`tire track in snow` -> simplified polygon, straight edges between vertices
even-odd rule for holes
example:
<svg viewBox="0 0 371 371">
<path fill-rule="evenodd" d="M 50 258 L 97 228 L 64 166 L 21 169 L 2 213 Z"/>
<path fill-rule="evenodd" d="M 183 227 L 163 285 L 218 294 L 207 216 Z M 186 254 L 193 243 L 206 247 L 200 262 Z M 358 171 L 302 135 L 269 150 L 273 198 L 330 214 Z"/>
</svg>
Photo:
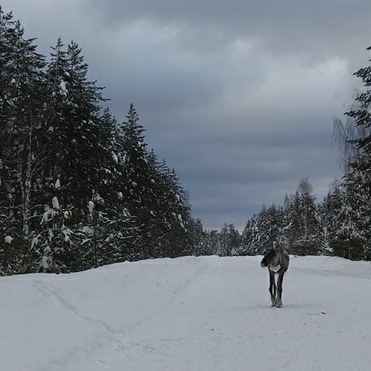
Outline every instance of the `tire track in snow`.
<svg viewBox="0 0 371 371">
<path fill-rule="evenodd" d="M 206 260 L 199 260 L 195 259 L 190 271 L 182 275 L 180 280 L 175 277 L 173 282 L 165 281 L 159 282 L 155 277 L 151 277 L 152 286 L 156 288 L 163 293 L 167 300 L 158 307 L 153 307 L 147 315 L 129 322 L 125 330 L 115 328 L 104 320 L 93 313 L 86 314 L 78 305 L 73 304 L 71 298 L 60 293 L 57 287 L 51 286 L 51 282 L 40 280 L 34 280 L 33 284 L 37 290 L 41 292 L 48 300 L 53 299 L 56 303 L 64 308 L 73 315 L 80 318 L 80 320 L 97 329 L 100 334 L 99 338 L 92 339 L 92 342 L 88 344 L 80 344 L 74 349 L 70 349 L 67 353 L 63 353 L 59 358 L 52 358 L 52 364 L 61 365 L 64 370 L 80 370 L 79 364 L 88 357 L 94 359 L 96 354 L 105 353 L 108 348 L 108 353 L 113 349 L 117 352 L 121 353 L 126 350 L 127 344 L 122 340 L 129 336 L 133 332 L 150 322 L 164 311 L 165 308 L 170 306 L 206 271 L 210 263 Z M 162 260 L 163 266 L 177 264 L 173 261 Z M 150 345 L 143 345 L 146 352 L 151 349 Z M 98 362 L 102 362 L 103 357 L 98 357 Z M 133 342 L 131 345 L 136 346 Z"/>
<path fill-rule="evenodd" d="M 367 277 L 369 265 L 315 257 L 293 259 L 284 281 L 283 309 L 270 308 L 267 272 L 259 267 L 260 257 L 232 258 L 205 257 L 201 258 L 190 258 L 167 259 L 118 265 L 74 275 L 54 277 L 32 276 L 29 281 L 37 288 L 38 294 L 34 295 L 34 287 L 28 286 L 31 290 L 24 303 L 30 304 L 38 322 L 43 315 L 49 323 L 36 333 L 45 336 L 47 330 L 53 331 L 53 321 L 63 321 L 67 331 L 70 322 L 79 327 L 70 333 L 77 338 L 58 350 L 59 333 L 55 332 L 47 338 L 54 339 L 48 350 L 44 351 L 38 362 L 30 361 L 28 370 L 83 371 L 144 371 L 184 371 L 193 370 L 212 371 L 309 370 L 350 369 L 366 371 L 371 361 L 368 345 L 371 341 L 371 304 L 368 294 L 371 282 Z M 22 290 L 26 287 L 28 278 L 21 278 L 22 285 L 3 286 L 3 292 L 14 295 L 10 287 Z M 40 313 L 33 306 L 35 301 L 40 300 Z M 363 270 L 361 276 L 357 276 L 358 266 Z M 52 316 L 47 312 L 54 310 L 57 314 Z M 13 298 L 21 301 L 17 293 Z M 346 266 L 346 271 L 342 273 L 342 266 Z M 85 334 L 79 336 L 79 329 Z M 21 321 L 20 313 L 16 318 Z"/>
</svg>

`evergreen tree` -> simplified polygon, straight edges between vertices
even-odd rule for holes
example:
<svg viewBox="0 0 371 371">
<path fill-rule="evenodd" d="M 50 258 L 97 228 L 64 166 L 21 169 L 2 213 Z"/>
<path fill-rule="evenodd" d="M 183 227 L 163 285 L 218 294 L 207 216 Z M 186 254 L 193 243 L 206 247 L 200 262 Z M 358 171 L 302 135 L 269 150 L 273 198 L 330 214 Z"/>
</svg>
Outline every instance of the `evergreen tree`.
<svg viewBox="0 0 371 371">
<path fill-rule="evenodd" d="M 73 233 L 66 225 L 66 221 L 71 217 L 71 210 L 62 210 L 56 195 L 51 199 L 51 205 L 45 205 L 45 207 L 41 222 L 41 230 L 38 234 L 34 233 L 31 243 L 31 250 L 37 257 L 37 259 L 31 258 L 28 269 L 31 272 L 37 271 L 42 272 L 67 272 L 72 269 L 68 266 L 69 259 L 63 259 L 63 256 L 67 253 L 70 260 L 81 262 L 76 259 L 71 259 L 71 252 L 75 245 L 71 238 Z"/>
<path fill-rule="evenodd" d="M 335 255 L 351 259 L 360 259 L 365 258 L 362 247 L 368 243 L 364 232 L 360 227 L 361 225 L 356 212 L 352 205 L 352 200 L 347 196 L 349 195 L 346 188 L 343 183 L 337 182 L 339 183 L 334 183 L 324 200 L 322 206 L 329 248 L 329 252 Z"/>
<path fill-rule="evenodd" d="M 40 170 L 40 160 L 42 156 L 42 147 L 38 139 L 38 135 L 43 129 L 44 108 L 43 69 L 45 64 L 44 59 L 36 50 L 33 39 L 25 39 L 23 29 L 18 21 L 13 21 L 11 14 L 6 14 L 0 9 L 0 119 L 0 163 L 0 211 L 2 223 L 1 228 L 4 235 L 12 239 L 12 258 L 9 260 L 9 244 L 4 246 L 4 261 L 3 270 L 10 273 L 14 270 L 25 270 L 26 268 L 22 258 L 27 252 L 32 229 L 32 220 L 36 205 L 32 195 L 37 191 L 37 181 Z"/>
<path fill-rule="evenodd" d="M 192 252 L 191 243 L 191 237 L 190 237 L 192 221 L 190 213 L 190 208 L 187 195 L 184 191 L 174 170 L 170 170 L 164 161 L 160 167 L 156 167 L 159 169 L 160 180 L 158 183 L 157 212 L 158 217 L 161 226 L 166 228 L 163 232 L 166 237 L 162 245 L 162 255 L 172 257 L 186 255 Z"/>
<path fill-rule="evenodd" d="M 118 140 L 119 144 L 119 155 L 122 160 L 122 176 L 120 180 L 122 187 L 122 193 L 127 205 L 128 214 L 135 218 L 137 226 L 140 230 L 141 237 L 140 246 L 138 246 L 140 258 L 146 258 L 154 256 L 155 245 L 152 238 L 151 220 L 153 219 L 153 215 L 151 214 L 154 194 L 153 189 L 152 174 L 153 172 L 148 161 L 148 154 L 143 134 L 144 130 L 143 126 L 139 124 L 139 117 L 133 104 L 131 104 L 125 121 L 121 124 L 119 133 L 120 137 Z"/>
<path fill-rule="evenodd" d="M 253 244 L 253 242 L 256 230 L 258 216 L 254 214 L 247 222 L 242 232 L 241 238 L 241 242 L 238 250 L 236 253 L 243 256 L 248 255 L 256 255 L 262 252 L 261 250 L 260 252 L 260 247 Z"/>
<path fill-rule="evenodd" d="M 137 113 L 132 104 L 124 123 L 119 126 L 108 110 L 102 110 L 102 89 L 87 78 L 88 67 L 77 44 L 73 41 L 66 47 L 60 39 L 52 49 L 49 63 L 37 52 L 32 39 L 25 39 L 19 22 L 13 20 L 12 14 L 6 14 L 0 9 L 0 274 L 41 271 L 46 272 L 71 272 L 120 261 L 165 256 L 173 257 L 192 253 L 195 249 L 196 238 L 191 234 L 197 230 L 199 240 L 203 234 L 202 227 L 191 218 L 188 198 L 174 170 L 170 170 L 164 161 L 160 163 L 153 151 L 148 152 Z"/>
<path fill-rule="evenodd" d="M 102 260 L 95 249 L 93 254 L 92 249 L 86 241 L 94 241 L 94 248 L 100 240 L 105 238 L 104 228 L 97 224 L 93 230 L 82 226 L 89 224 L 89 204 L 92 194 L 98 195 L 101 209 L 105 208 L 110 197 L 113 167 L 111 134 L 113 122 L 107 119 L 107 115 L 101 113 L 100 103 L 104 101 L 101 95 L 101 88 L 96 87 L 94 82 L 87 81 L 87 73 L 88 67 L 81 54 L 81 50 L 76 43 L 71 42 L 65 51 L 64 43 L 59 39 L 51 55 L 51 60 L 47 69 L 47 89 L 49 98 L 46 103 L 48 127 L 43 139 L 47 155 L 43 165 L 44 204 L 51 198 L 57 197 L 62 208 L 71 210 L 72 216 L 68 220 L 68 226 L 73 232 L 74 241 L 66 246 L 61 239 L 57 240 L 53 245 L 51 253 L 56 260 L 57 255 L 62 260 L 54 265 L 66 270 L 78 270 L 83 267 L 99 266 Z M 51 249 L 45 241 L 39 242 L 48 246 L 47 250 Z M 56 255 L 56 251 L 63 251 L 63 254 Z M 103 215 L 104 211 L 100 209 L 99 216 Z M 56 245 L 59 240 L 61 246 Z"/>
<path fill-rule="evenodd" d="M 347 226 L 343 226 L 336 239 L 333 243 L 335 252 L 344 256 L 354 259 L 371 259 L 370 229 L 371 225 L 371 140 L 371 91 L 370 87 L 371 81 L 371 68 L 368 66 L 358 70 L 354 75 L 363 80 L 364 90 L 357 95 L 354 102 L 351 106 L 350 110 L 346 112 L 347 120 L 345 126 L 338 118 L 335 122 L 335 133 L 342 152 L 345 158 L 345 175 L 343 179 L 345 191 L 345 203 L 342 209 L 343 220 L 347 220 Z"/>
<path fill-rule="evenodd" d="M 219 241 L 217 253 L 220 256 L 230 256 L 236 252 L 234 251 L 237 251 L 240 244 L 240 234 L 235 228 L 233 224 L 228 224 L 230 225 L 225 224 L 222 228 L 219 235 Z"/>
<path fill-rule="evenodd" d="M 282 208 L 273 205 L 267 209 L 264 206 L 258 215 L 254 215 L 247 223 L 242 234 L 242 245 L 239 254 L 244 255 L 253 255 L 262 254 L 267 250 L 276 246 L 282 239 L 283 215 Z"/>
<path fill-rule="evenodd" d="M 206 230 L 203 235 L 202 246 L 202 255 L 212 255 L 217 254 L 220 244 L 219 232 L 216 230 Z"/>
<path fill-rule="evenodd" d="M 134 217 L 138 227 L 141 231 L 142 258 L 167 256 L 172 257 L 183 255 L 191 251 L 191 242 L 189 237 L 190 209 L 187 203 L 187 198 L 174 171 L 169 169 L 165 162 L 159 163 L 153 151 L 149 152 L 143 136 L 144 128 L 139 122 L 139 117 L 132 103 L 125 120 L 121 126 L 120 151 L 123 162 L 123 194 L 126 200 L 129 214 Z"/>
<path fill-rule="evenodd" d="M 70 42 L 66 51 L 60 38 L 53 50 L 48 68 L 48 87 L 50 99 L 48 107 L 50 112 L 48 134 L 49 152 L 48 177 L 54 181 L 58 178 L 66 187 L 66 193 L 60 200 L 67 205 L 73 205 L 79 213 L 83 214 L 92 191 L 95 190 L 104 196 L 105 185 L 109 176 L 106 171 L 106 167 L 110 168 L 109 164 L 111 160 L 110 145 L 110 132 L 101 123 L 101 104 L 104 100 L 101 95 L 101 88 L 97 87 L 95 82 L 88 81 L 87 76 L 88 67 L 81 54 L 81 50 L 76 43 Z"/>
<path fill-rule="evenodd" d="M 191 250 L 192 255 L 198 256 L 203 255 L 208 255 L 207 253 L 207 249 L 205 243 L 205 233 L 203 229 L 202 222 L 200 219 L 192 219 L 191 222 L 190 226 L 191 246 L 192 252 Z"/>
<path fill-rule="evenodd" d="M 290 223 L 285 230 L 287 230 L 287 234 L 288 246 L 291 253 L 301 255 L 305 255 L 310 254 L 315 255 L 320 253 L 323 246 L 323 233 L 320 218 L 312 191 L 312 187 L 307 179 L 304 179 L 299 182 L 298 190 L 292 197 L 288 211 L 288 218 L 285 219 Z"/>
</svg>

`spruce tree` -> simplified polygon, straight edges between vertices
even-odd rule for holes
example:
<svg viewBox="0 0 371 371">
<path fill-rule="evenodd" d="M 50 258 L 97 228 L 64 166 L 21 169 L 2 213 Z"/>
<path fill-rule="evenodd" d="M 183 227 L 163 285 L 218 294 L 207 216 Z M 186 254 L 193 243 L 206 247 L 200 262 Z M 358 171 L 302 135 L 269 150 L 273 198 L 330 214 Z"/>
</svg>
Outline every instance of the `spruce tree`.
<svg viewBox="0 0 371 371">
<path fill-rule="evenodd" d="M 119 125 L 108 110 L 102 110 L 102 89 L 87 78 L 88 69 L 78 45 L 73 41 L 66 47 L 59 38 L 52 50 L 49 63 L 36 50 L 33 39 L 25 39 L 23 30 L 18 21 L 14 21 L 11 14 L 6 14 L 0 9 L 0 274 L 27 272 L 71 272 L 120 261 L 165 256 L 173 257 L 190 253 L 194 248 L 195 239 L 191 239 L 195 224 L 191 218 L 188 198 L 174 170 L 170 170 L 164 161 L 160 163 L 154 153 L 147 150 L 141 125 L 133 104 L 124 123 Z"/>
<path fill-rule="evenodd" d="M 334 242 L 334 248 L 338 254 L 354 259 L 371 259 L 370 229 L 371 225 L 371 127 L 371 67 L 367 66 L 358 70 L 354 75 L 363 80 L 364 90 L 358 93 L 349 111 L 345 113 L 347 120 L 344 125 L 339 119 L 335 120 L 335 134 L 342 152 L 345 158 L 345 174 L 343 179 L 345 191 L 345 203 L 341 214 L 343 219 L 347 221 L 347 226 L 344 225 Z M 371 50 L 370 46 L 367 50 Z"/>
<path fill-rule="evenodd" d="M 191 219 L 187 196 L 182 187 L 174 170 L 170 170 L 164 162 L 160 163 L 153 151 L 148 151 L 144 138 L 144 128 L 139 122 L 139 117 L 133 104 L 131 103 L 126 119 L 120 127 L 120 138 L 116 141 L 119 145 L 118 158 L 123 158 L 122 187 L 122 192 L 127 205 L 129 215 L 133 217 L 141 234 L 140 242 L 142 245 L 141 250 L 142 258 L 155 257 L 173 257 L 186 254 L 191 252 L 190 224 Z"/>
<path fill-rule="evenodd" d="M 351 259 L 360 259 L 364 258 L 362 247 L 367 243 L 365 232 L 361 229 L 361 225 L 352 201 L 346 188 L 344 183 L 339 182 L 333 184 L 328 194 L 325 198 L 322 204 L 322 212 L 327 233 L 329 252 L 335 255 Z"/>
<path fill-rule="evenodd" d="M 259 214 L 255 215 L 247 222 L 242 235 L 242 240 L 243 250 L 241 251 L 243 255 L 252 255 L 263 254 L 268 249 L 274 248 L 277 244 L 281 242 L 282 236 L 283 215 L 282 208 L 273 204 L 270 208 L 263 207 Z"/>
<path fill-rule="evenodd" d="M 312 194 L 312 187 L 307 178 L 299 181 L 298 189 L 294 195 L 292 196 L 287 209 L 287 217 L 285 218 L 287 225 L 284 229 L 286 233 L 289 251 L 294 254 L 303 255 L 315 255 L 321 252 L 323 244 L 323 233 L 319 213 L 315 202 L 315 198 Z"/>
<path fill-rule="evenodd" d="M 240 244 L 240 234 L 235 228 L 233 224 L 224 224 L 220 232 L 219 237 L 219 244 L 217 252 L 219 256 L 230 256 L 236 253 Z"/>
<path fill-rule="evenodd" d="M 18 21 L 14 21 L 11 14 L 4 14 L 0 8 L 0 119 L 0 163 L 0 199 L 1 229 L 8 241 L 12 241 L 12 257 L 5 256 L 3 271 L 10 272 L 17 270 L 27 270 L 27 262 L 23 258 L 28 252 L 29 243 L 32 232 L 34 216 L 37 206 L 34 195 L 38 192 L 38 182 L 40 170 L 40 162 L 43 157 L 43 148 L 38 139 L 39 133 L 43 131 L 44 113 L 44 103 L 43 68 L 45 64 L 43 56 L 37 53 L 33 39 L 25 39 L 23 29 Z M 11 247 L 7 244 L 3 250 L 9 252 Z"/>
<path fill-rule="evenodd" d="M 241 241 L 240 246 L 238 250 L 237 255 L 243 255 L 241 256 L 250 255 L 255 255 L 261 253 L 262 253 L 260 247 L 253 244 L 254 237 L 255 235 L 258 216 L 254 214 L 251 218 L 249 218 L 242 232 Z"/>
<path fill-rule="evenodd" d="M 139 117 L 133 104 L 131 104 L 125 119 L 120 126 L 118 134 L 120 135 L 118 140 L 119 146 L 118 151 L 118 155 L 122 160 L 122 171 L 120 180 L 121 184 L 121 191 L 126 203 L 128 215 L 134 218 L 137 227 L 140 231 L 141 238 L 137 245 L 138 252 L 137 256 L 142 259 L 154 256 L 154 246 L 150 224 L 153 215 L 151 213 L 151 205 L 153 202 L 153 194 L 152 190 L 153 186 L 150 167 L 148 161 L 148 154 L 144 140 L 144 128 L 139 122 Z"/>
<path fill-rule="evenodd" d="M 48 88 L 50 97 L 49 106 L 50 113 L 49 140 L 49 177 L 54 181 L 58 178 L 67 187 L 65 196 L 61 197 L 64 204 L 74 206 L 81 214 L 85 212 L 87 203 L 93 190 L 103 194 L 102 190 L 109 175 L 105 173 L 105 167 L 111 154 L 109 152 L 110 134 L 101 124 L 101 104 L 104 100 L 101 94 L 101 88 L 97 87 L 95 82 L 91 82 L 87 78 L 88 67 L 81 54 L 81 50 L 76 43 L 72 42 L 68 45 L 67 51 L 59 38 L 53 50 L 51 61 L 48 66 Z"/>
<path fill-rule="evenodd" d="M 347 189 L 349 199 L 356 218 L 355 222 L 362 233 L 359 237 L 359 241 L 354 258 L 371 259 L 371 247 L 370 240 L 371 234 L 370 230 L 371 226 L 371 88 L 371 65 L 358 70 L 354 75 L 363 81 L 364 90 L 358 94 L 355 99 L 355 103 L 346 115 L 352 119 L 360 134 L 350 141 L 358 149 L 358 154 L 350 164 L 350 170 L 345 177 L 345 182 Z M 367 50 L 371 50 L 370 46 Z"/>
</svg>

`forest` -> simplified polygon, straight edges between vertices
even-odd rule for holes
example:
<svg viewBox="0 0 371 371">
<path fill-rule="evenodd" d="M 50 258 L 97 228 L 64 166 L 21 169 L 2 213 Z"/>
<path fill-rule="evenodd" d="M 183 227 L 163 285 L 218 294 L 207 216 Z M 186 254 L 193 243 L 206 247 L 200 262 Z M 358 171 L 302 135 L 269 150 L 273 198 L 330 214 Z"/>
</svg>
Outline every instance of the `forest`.
<svg viewBox="0 0 371 371">
<path fill-rule="evenodd" d="M 74 272 L 117 262 L 163 257 L 174 257 L 186 255 L 255 255 L 279 244 L 284 244 L 292 255 L 326 254 L 355 259 L 371 260 L 370 231 L 370 185 L 371 153 L 370 149 L 371 99 L 371 67 L 364 67 L 354 74 L 364 82 L 364 91 L 358 93 L 346 116 L 346 122 L 336 119 L 334 132 L 344 163 L 344 177 L 332 183 L 326 199 L 316 202 L 309 179 L 300 180 L 296 193 L 285 197 L 282 206 L 263 207 L 261 211 L 248 220 L 241 233 L 232 225 L 225 224 L 220 231 L 203 229 L 202 222 L 193 218 L 188 196 L 175 172 L 148 147 L 138 113 L 133 103 L 123 110 L 124 120 L 117 120 L 106 106 L 106 99 L 103 95 L 104 89 L 88 79 L 88 66 L 77 43 L 73 42 L 66 45 L 59 38 L 48 57 L 39 54 L 34 39 L 26 39 L 20 22 L 0 9 L 0 275 L 35 272 Z"/>
<path fill-rule="evenodd" d="M 72 42 L 66 46 L 58 39 L 48 60 L 38 53 L 33 39 L 25 39 L 22 27 L 10 14 L 0 13 L 0 177 L 0 274 L 34 272 L 72 272 L 120 261 L 190 254 L 193 248 L 192 233 L 193 226 L 187 194 L 183 189 L 176 174 L 148 148 L 144 138 L 144 130 L 139 121 L 139 116 L 133 104 L 129 106 L 127 114 L 122 122 L 118 122 L 104 105 L 103 89 L 87 78 L 88 67 L 77 44 Z"/>
</svg>

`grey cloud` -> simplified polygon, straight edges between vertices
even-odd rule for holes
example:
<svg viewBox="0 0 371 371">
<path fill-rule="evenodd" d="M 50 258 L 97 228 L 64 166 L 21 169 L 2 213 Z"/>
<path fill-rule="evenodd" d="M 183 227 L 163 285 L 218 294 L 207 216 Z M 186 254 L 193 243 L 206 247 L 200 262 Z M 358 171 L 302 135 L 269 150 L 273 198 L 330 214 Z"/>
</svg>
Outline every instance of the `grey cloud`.
<svg viewBox="0 0 371 371">
<path fill-rule="evenodd" d="M 268 48 L 276 53 L 321 51 L 323 53 L 344 53 L 364 47 L 359 37 L 360 34 L 368 35 L 369 27 L 369 15 L 371 11 L 371 3 L 366 0 L 358 0 L 350 2 L 346 0 L 335 1 L 331 0 L 297 1 L 290 0 L 276 1 L 239 1 L 211 0 L 205 1 L 191 0 L 187 1 L 177 0 L 160 1 L 144 0 L 108 1 L 84 0 L 84 10 L 95 15 L 104 25 L 121 27 L 128 23 L 143 20 L 150 22 L 154 22 L 157 27 L 166 26 L 176 27 L 181 30 L 180 36 L 185 35 L 184 40 L 193 40 L 194 44 L 200 43 L 207 45 L 203 41 L 204 37 L 210 41 L 210 35 L 214 35 L 217 40 L 222 41 L 235 40 L 241 38 L 247 38 L 260 41 Z"/>
<path fill-rule="evenodd" d="M 52 0 L 36 0 L 31 3 L 20 0 L 2 0 L 5 10 L 13 9 L 30 37 L 36 36 L 44 54 L 60 35 L 67 43 L 71 38 L 79 43 L 90 67 L 90 77 L 106 87 L 105 96 L 111 99 L 108 104 L 120 122 L 132 101 L 136 105 L 143 125 L 147 128 L 146 139 L 160 159 L 165 158 L 169 166 L 175 168 L 185 188 L 190 193 L 194 216 L 202 218 L 205 226 L 218 228 L 225 222 L 242 226 L 249 216 L 259 211 L 262 204 L 281 203 L 286 192 L 294 192 L 300 179 L 308 176 L 319 199 L 324 195 L 331 180 L 340 174 L 336 161 L 337 153 L 331 142 L 333 116 L 342 116 L 357 84 L 351 74 L 370 59 L 365 49 L 370 42 L 371 26 L 369 20 L 371 2 L 364 0 L 265 1 L 177 0 L 160 1 L 150 0 L 134 0 L 108 1 L 86 0 L 59 2 Z"/>
</svg>

